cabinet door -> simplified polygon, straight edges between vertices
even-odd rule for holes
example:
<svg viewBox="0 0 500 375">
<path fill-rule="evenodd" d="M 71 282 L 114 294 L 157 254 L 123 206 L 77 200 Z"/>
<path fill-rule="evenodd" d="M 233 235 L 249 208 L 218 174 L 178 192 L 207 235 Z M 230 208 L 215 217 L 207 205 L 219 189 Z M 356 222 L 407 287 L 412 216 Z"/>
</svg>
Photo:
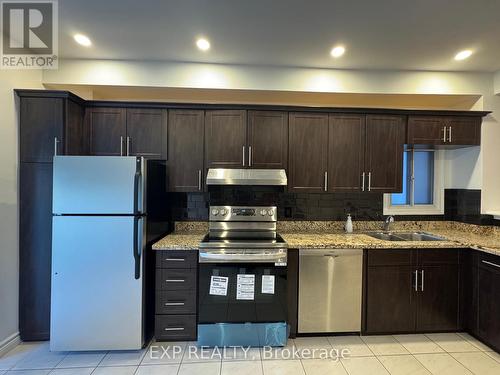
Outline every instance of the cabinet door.
<svg viewBox="0 0 500 375">
<path fill-rule="evenodd" d="M 436 145 L 446 144 L 447 134 L 445 134 L 445 119 L 441 116 L 409 116 L 408 121 L 408 132 L 407 143 L 410 144 L 438 144 Z"/>
<path fill-rule="evenodd" d="M 140 156 L 157 159 L 166 159 L 167 127 L 167 112 L 160 109 L 127 109 L 127 135 L 125 143 L 126 150 L 125 155 Z"/>
<path fill-rule="evenodd" d="M 124 151 L 126 132 L 126 110 L 123 108 L 89 108 L 87 112 L 89 128 L 90 146 L 90 155 L 111 155 L 118 156 L 125 155 Z"/>
<path fill-rule="evenodd" d="M 400 333 L 411 332 L 415 330 L 415 310 L 414 279 L 413 268 L 410 266 L 376 266 L 374 267 L 367 267 L 366 273 L 365 304 L 365 326 L 364 333 Z"/>
<path fill-rule="evenodd" d="M 328 191 L 360 191 L 362 188 L 362 176 L 364 165 L 365 137 L 365 116 L 361 115 L 346 115 L 338 114 L 329 116 L 328 168 Z"/>
<path fill-rule="evenodd" d="M 84 117 L 85 111 L 83 106 L 71 100 L 66 100 L 66 121 L 64 141 L 65 147 L 64 154 L 69 155 L 84 155 L 88 154 L 88 134 L 84 124 Z"/>
<path fill-rule="evenodd" d="M 271 168 L 286 169 L 287 165 L 288 143 L 288 117 L 286 112 L 270 111 L 250 111 L 248 114 L 248 136 L 249 158 L 249 166 L 255 168 Z"/>
<path fill-rule="evenodd" d="M 327 170 L 328 130 L 328 114 L 300 113 L 289 113 L 289 178 L 288 187 L 290 192 L 322 192 L 326 190 L 326 183 L 325 178 Z"/>
<path fill-rule="evenodd" d="M 441 264 L 443 265 L 422 266 L 418 268 L 418 285 L 417 330 L 422 332 L 437 331 L 453 331 L 459 329 L 459 320 L 460 316 L 459 307 L 459 266 L 452 264 Z"/>
<path fill-rule="evenodd" d="M 480 145 L 481 133 L 481 123 L 482 119 L 477 117 L 451 117 L 446 120 L 448 128 L 448 144 L 457 145 Z"/>
<path fill-rule="evenodd" d="M 366 138 L 365 171 L 367 174 L 367 184 L 368 191 L 387 192 L 402 192 L 403 153 L 405 138 L 405 119 L 401 116 L 392 116 L 368 115 L 366 122 Z"/>
<path fill-rule="evenodd" d="M 57 147 L 58 153 L 62 153 L 61 143 L 63 139 L 64 115 L 63 111 L 64 105 L 64 99 L 60 98 L 38 98 L 24 97 L 20 99 L 20 158 L 21 162 L 52 162 L 55 151 L 55 147 Z"/>
<path fill-rule="evenodd" d="M 20 188 L 19 263 L 19 323 L 21 339 L 29 341 L 34 340 L 49 340 L 50 323 L 51 238 L 52 234 L 52 163 L 20 163 Z"/>
<path fill-rule="evenodd" d="M 168 174 L 169 178 L 168 187 L 169 191 L 189 192 L 202 190 L 203 184 L 203 156 L 204 134 L 204 111 L 194 110 L 169 110 L 169 121 Z"/>
<path fill-rule="evenodd" d="M 247 130 L 246 121 L 246 111 L 242 110 L 215 110 L 213 111 L 206 111 L 205 118 L 205 144 L 206 166 L 209 168 L 241 168 L 247 166 L 246 134 Z"/>
<path fill-rule="evenodd" d="M 481 257 L 478 268 L 478 335 L 484 342 L 496 350 L 500 350 L 500 285 L 500 257 L 489 256 L 487 257 Z"/>
</svg>

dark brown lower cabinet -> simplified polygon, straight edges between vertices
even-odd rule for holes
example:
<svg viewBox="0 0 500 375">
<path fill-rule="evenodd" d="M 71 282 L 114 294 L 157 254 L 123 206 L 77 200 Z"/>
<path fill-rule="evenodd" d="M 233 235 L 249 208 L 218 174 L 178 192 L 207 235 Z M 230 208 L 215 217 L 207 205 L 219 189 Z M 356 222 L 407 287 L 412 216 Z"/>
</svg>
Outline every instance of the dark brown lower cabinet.
<svg viewBox="0 0 500 375">
<path fill-rule="evenodd" d="M 198 262 L 196 250 L 166 250 L 164 251 L 156 251 L 156 276 L 155 299 L 155 338 L 159 341 L 193 341 L 197 339 L 197 284 Z"/>
<path fill-rule="evenodd" d="M 51 274 L 52 202 L 52 163 L 20 163 L 20 194 L 19 257 L 20 261 L 19 270 L 19 324 L 20 336 L 23 341 L 48 340 L 50 332 L 50 296 Z"/>
<path fill-rule="evenodd" d="M 462 292 L 460 286 L 460 268 L 459 259 L 460 249 L 442 249 L 398 250 L 365 250 L 364 301 L 363 311 L 364 315 L 362 331 L 366 334 L 381 334 L 423 332 L 438 332 L 455 331 L 461 329 L 460 296 Z"/>
<path fill-rule="evenodd" d="M 450 331 L 457 330 L 460 325 L 459 296 L 459 266 L 456 264 L 441 264 L 443 265 L 421 266 L 419 272 L 419 284 L 417 288 L 420 292 L 416 292 L 417 298 L 417 311 L 416 330 L 420 332 Z"/>
<path fill-rule="evenodd" d="M 488 345 L 497 351 L 500 351 L 500 256 L 496 256 L 488 254 L 480 253 L 477 260 L 477 337 L 483 341 Z"/>
</svg>

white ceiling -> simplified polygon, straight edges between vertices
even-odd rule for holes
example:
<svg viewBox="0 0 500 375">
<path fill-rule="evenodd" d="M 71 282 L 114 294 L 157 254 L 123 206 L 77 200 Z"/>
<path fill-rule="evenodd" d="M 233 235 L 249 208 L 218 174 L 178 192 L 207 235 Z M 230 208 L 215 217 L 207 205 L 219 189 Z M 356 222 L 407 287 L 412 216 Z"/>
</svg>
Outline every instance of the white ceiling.
<svg viewBox="0 0 500 375">
<path fill-rule="evenodd" d="M 59 0 L 60 56 L 64 58 L 88 58 L 177 61 L 361 69 L 445 70 L 468 71 L 500 71 L 500 0 L 302 0 L 140 0 Z M 78 31 L 87 35 L 93 40 L 93 47 L 87 48 L 77 45 L 71 36 Z M 198 35 L 205 35 L 213 45 L 210 51 L 204 53 L 197 49 L 194 43 Z M 348 50 L 343 57 L 334 60 L 329 54 L 331 47 L 338 43 L 344 44 Z M 467 60 L 459 62 L 453 60 L 454 53 L 468 47 L 476 52 Z"/>
</svg>

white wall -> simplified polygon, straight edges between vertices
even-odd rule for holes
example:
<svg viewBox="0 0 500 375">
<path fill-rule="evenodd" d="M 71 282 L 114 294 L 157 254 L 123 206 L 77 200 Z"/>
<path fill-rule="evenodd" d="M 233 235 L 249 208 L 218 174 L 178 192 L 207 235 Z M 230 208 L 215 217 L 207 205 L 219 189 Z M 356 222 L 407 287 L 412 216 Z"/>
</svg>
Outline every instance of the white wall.
<svg viewBox="0 0 500 375">
<path fill-rule="evenodd" d="M 0 151 L 0 272 L 0 347 L 4 341 L 18 332 L 18 201 L 18 114 L 16 109 L 14 88 L 42 88 L 41 81 L 42 75 L 41 71 L 28 70 L 24 71 L 10 71 L 0 70 L 0 138 L 1 142 Z"/>
</svg>

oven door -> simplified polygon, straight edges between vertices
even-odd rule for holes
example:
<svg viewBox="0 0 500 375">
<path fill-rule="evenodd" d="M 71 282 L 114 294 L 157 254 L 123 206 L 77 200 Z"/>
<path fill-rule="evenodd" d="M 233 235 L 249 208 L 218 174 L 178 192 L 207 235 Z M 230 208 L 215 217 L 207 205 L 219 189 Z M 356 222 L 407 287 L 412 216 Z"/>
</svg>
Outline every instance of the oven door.
<svg viewBox="0 0 500 375">
<path fill-rule="evenodd" d="M 238 261 L 233 263 L 223 262 L 204 262 L 200 256 L 199 275 L 198 344 L 206 346 L 285 346 L 288 335 L 287 318 L 287 267 L 278 262 L 257 262 L 252 258 L 250 262 Z M 217 280 L 227 280 L 219 290 L 213 288 L 214 277 Z M 242 279 L 247 283 L 242 285 Z"/>
</svg>

